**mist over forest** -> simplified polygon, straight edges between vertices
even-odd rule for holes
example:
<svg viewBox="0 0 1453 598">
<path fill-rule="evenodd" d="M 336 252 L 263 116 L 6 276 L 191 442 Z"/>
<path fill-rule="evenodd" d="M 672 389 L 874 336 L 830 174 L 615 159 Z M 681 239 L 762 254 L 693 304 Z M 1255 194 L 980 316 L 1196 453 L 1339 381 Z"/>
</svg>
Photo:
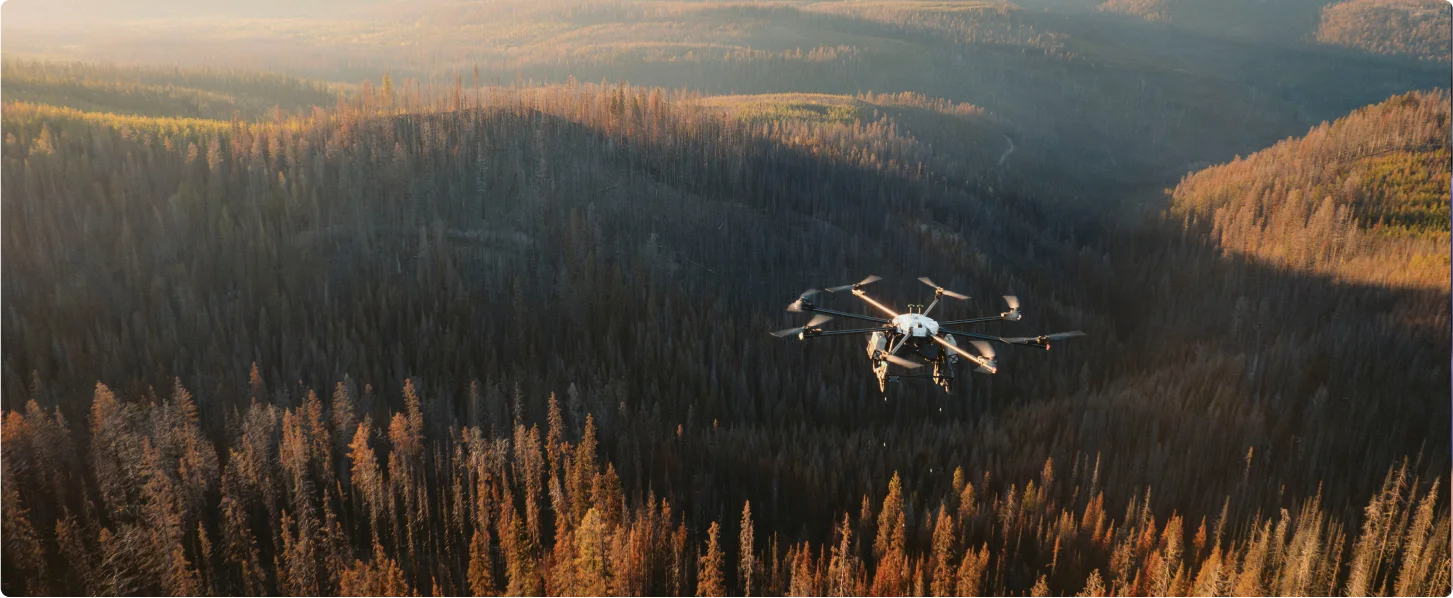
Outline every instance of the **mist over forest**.
<svg viewBox="0 0 1453 598">
<path fill-rule="evenodd" d="M 1450 238 L 1449 5 L 1433 0 L 1080 0 L 219 2 L 8 1 L 0 44 L 0 408 L 0 590 L 9 595 L 1448 595 L 1450 588 Z M 960 362 L 952 392 L 906 377 L 880 392 L 860 336 L 773 339 L 811 316 L 783 310 L 805 290 L 846 284 L 879 274 L 868 292 L 895 310 L 932 299 L 920 275 L 970 298 L 940 302 L 934 318 L 996 316 L 1015 295 L 1025 318 L 973 327 L 996 338 L 1085 330 L 1047 350 L 1000 344 L 993 376 Z M 833 310 L 876 313 L 846 292 L 819 296 Z"/>
</svg>

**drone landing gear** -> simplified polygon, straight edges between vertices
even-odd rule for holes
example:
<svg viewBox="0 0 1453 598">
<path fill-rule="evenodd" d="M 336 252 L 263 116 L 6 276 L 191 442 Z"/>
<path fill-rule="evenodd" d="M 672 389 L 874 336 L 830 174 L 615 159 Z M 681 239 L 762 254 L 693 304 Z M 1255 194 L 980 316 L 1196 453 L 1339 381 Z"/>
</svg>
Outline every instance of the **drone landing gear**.
<svg viewBox="0 0 1453 598">
<path fill-rule="evenodd" d="M 885 401 L 887 400 L 886 393 L 886 386 L 888 381 L 893 380 L 897 378 L 888 376 L 888 362 L 881 358 L 882 352 L 880 351 L 874 357 L 874 365 L 873 369 L 875 374 L 878 379 L 880 386 L 880 391 L 884 396 Z"/>
<path fill-rule="evenodd" d="M 953 392 L 953 378 L 952 364 L 957 361 L 956 355 L 945 360 L 942 357 L 934 363 L 934 372 L 933 376 L 937 384 L 942 387 L 945 393 L 950 394 Z"/>
</svg>

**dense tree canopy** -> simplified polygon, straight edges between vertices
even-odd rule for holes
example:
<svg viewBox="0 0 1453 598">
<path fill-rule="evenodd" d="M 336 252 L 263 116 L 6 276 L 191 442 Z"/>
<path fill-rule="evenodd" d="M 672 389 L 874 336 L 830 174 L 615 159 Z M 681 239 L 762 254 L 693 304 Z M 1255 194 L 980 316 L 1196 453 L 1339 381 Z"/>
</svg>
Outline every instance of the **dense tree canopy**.
<svg viewBox="0 0 1453 598">
<path fill-rule="evenodd" d="M 1367 236 L 1365 260 L 1392 260 L 1448 225 L 1422 193 L 1448 149 L 1445 91 L 1399 97 L 1260 154 L 1185 178 L 1167 214 L 1131 222 L 1037 195 L 1045 189 L 992 150 L 1016 125 L 984 108 L 911 94 L 717 100 L 687 91 L 605 84 L 425 90 L 414 81 L 364 83 L 326 109 L 277 110 L 257 121 L 126 116 L 14 101 L 4 104 L 3 172 L 4 576 L 6 593 L 344 594 L 509 593 L 671 594 L 1056 593 L 1447 593 L 1448 279 L 1420 276 L 1414 286 L 1344 272 L 1322 253 L 1301 262 L 1247 243 L 1274 225 Z M 1026 303 L 1027 322 L 991 325 L 996 332 L 1085 328 L 1091 335 L 1046 352 L 1003 353 L 1004 370 L 947 396 L 905 383 L 882 400 L 854 343 L 787 344 L 763 334 L 792 320 L 780 309 L 805 287 L 844 283 L 878 272 L 884 298 L 899 304 L 922 297 L 911 277 L 924 274 L 974 297 L 954 310 L 998 313 L 995 295 L 1016 292 Z M 1291 200 L 1295 188 L 1334 190 L 1330 218 Z M 1260 214 L 1282 209 L 1303 220 L 1227 220 L 1228 207 L 1251 201 Z M 1369 122 L 1389 139 L 1381 155 L 1358 153 Z"/>
</svg>

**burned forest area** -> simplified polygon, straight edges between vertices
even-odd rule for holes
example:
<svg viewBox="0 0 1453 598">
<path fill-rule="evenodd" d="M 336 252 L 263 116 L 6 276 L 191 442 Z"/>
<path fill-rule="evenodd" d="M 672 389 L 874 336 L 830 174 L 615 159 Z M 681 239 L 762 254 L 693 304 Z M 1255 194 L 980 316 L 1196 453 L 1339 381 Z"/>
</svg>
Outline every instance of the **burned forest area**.
<svg viewBox="0 0 1453 598">
<path fill-rule="evenodd" d="M 9 1 L 0 78 L 0 299 L 1 590 L 8 595 L 1137 595 L 1448 595 L 1450 588 L 1450 131 L 1448 4 L 1429 0 L 1227 0 L 1026 0 L 722 3 L 673 1 L 341 3 L 198 7 L 161 0 L 126 16 L 55 17 L 41 4 Z M 974 331 L 1004 338 L 1083 329 L 1049 351 L 1001 345 L 993 376 L 960 362 L 952 391 L 906 377 L 880 391 L 860 337 L 772 338 L 811 316 L 783 311 L 805 289 L 848 284 L 874 274 L 873 297 L 896 307 L 931 301 L 920 275 L 970 297 L 940 301 L 934 318 L 994 316 L 1016 295 L 1024 320 L 978 324 Z M 841 291 L 818 297 L 830 309 L 869 314 L 874 308 Z"/>
</svg>

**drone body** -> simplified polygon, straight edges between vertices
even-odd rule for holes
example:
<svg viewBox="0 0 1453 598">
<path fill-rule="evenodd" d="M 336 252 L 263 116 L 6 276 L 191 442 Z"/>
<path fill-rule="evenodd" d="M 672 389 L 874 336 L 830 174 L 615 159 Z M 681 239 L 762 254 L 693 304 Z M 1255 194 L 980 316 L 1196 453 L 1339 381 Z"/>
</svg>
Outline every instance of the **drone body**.
<svg viewBox="0 0 1453 598">
<path fill-rule="evenodd" d="M 816 314 L 806 326 L 773 332 L 780 338 L 795 336 L 800 340 L 817 337 L 862 334 L 869 335 L 866 350 L 882 392 L 886 392 L 886 382 L 902 377 L 930 377 L 947 392 L 952 392 L 953 368 L 962 358 L 977 365 L 976 371 L 993 375 L 998 369 L 992 342 L 1049 349 L 1051 341 L 1084 335 L 1077 331 L 1029 337 L 1004 338 L 949 329 L 954 326 L 995 321 L 1018 321 L 1022 318 L 1017 297 L 1004 296 L 1010 310 L 999 315 L 939 322 L 929 316 L 942 297 L 968 299 L 965 295 L 944 289 L 925 277 L 918 279 L 934 289 L 934 300 L 928 305 L 910 305 L 905 313 L 898 313 L 867 296 L 862 287 L 882 279 L 875 275 L 851 285 L 806 291 L 786 309 L 792 312 L 808 312 Z M 835 293 L 850 289 L 853 294 L 886 314 L 888 318 L 824 309 L 812 301 L 821 292 Z M 877 323 L 877 327 L 853 329 L 825 330 L 820 327 L 835 316 Z M 890 365 L 912 370 L 932 364 L 933 374 L 891 374 Z M 979 354 L 974 354 L 960 347 L 956 337 L 967 339 Z"/>
</svg>

